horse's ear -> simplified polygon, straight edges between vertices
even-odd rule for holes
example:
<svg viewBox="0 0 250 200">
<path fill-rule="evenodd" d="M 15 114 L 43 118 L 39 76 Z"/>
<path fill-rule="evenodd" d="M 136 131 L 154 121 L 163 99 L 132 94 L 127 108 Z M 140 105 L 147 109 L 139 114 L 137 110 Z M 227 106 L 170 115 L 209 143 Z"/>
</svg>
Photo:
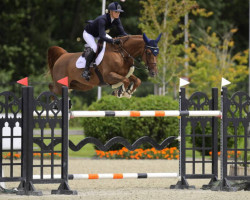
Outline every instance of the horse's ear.
<svg viewBox="0 0 250 200">
<path fill-rule="evenodd" d="M 161 38 L 162 34 L 161 32 L 155 41 L 158 43 Z"/>
<path fill-rule="evenodd" d="M 144 40 L 146 44 L 148 44 L 150 40 L 149 39 L 146 35 L 147 34 L 143 33 L 143 40 Z"/>
</svg>

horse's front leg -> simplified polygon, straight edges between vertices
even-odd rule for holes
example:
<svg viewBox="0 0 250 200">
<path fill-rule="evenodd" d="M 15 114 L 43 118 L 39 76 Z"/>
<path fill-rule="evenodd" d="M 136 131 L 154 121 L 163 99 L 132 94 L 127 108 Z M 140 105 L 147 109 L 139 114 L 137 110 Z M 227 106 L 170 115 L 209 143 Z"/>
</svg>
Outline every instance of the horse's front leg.
<svg viewBox="0 0 250 200">
<path fill-rule="evenodd" d="M 120 87 L 123 88 L 117 92 L 120 93 L 115 95 L 115 96 L 122 97 L 125 92 L 126 90 L 127 92 L 128 87 L 130 84 L 130 83 L 129 79 L 114 72 L 111 72 L 106 75 L 104 75 L 104 81 L 109 84 L 112 85 L 116 84 L 117 83 L 121 82 L 124 84 Z"/>
<path fill-rule="evenodd" d="M 131 95 L 135 92 L 136 88 L 138 88 L 140 85 L 141 84 L 141 80 L 134 75 L 132 74 L 129 78 L 130 84 L 126 92 Z"/>
</svg>

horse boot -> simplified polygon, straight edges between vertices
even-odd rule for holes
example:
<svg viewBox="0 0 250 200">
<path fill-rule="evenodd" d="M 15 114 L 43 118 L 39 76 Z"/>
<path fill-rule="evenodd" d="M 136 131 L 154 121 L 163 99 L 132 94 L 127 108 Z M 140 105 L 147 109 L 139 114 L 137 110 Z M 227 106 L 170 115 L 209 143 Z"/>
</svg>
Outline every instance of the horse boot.
<svg viewBox="0 0 250 200">
<path fill-rule="evenodd" d="M 95 56 L 95 52 L 91 49 L 90 53 L 87 55 L 86 60 L 86 65 L 82 74 L 82 77 L 86 79 L 88 82 L 90 79 L 90 73 L 89 71 L 91 62 L 94 60 Z"/>
</svg>

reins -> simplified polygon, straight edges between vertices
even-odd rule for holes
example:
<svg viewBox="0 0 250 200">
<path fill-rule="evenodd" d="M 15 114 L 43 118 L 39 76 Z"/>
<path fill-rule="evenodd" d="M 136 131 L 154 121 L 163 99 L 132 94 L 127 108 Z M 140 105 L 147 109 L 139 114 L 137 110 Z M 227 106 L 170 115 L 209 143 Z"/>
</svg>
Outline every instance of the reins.
<svg viewBox="0 0 250 200">
<path fill-rule="evenodd" d="M 122 56 L 124 60 L 126 58 L 123 53 L 124 51 L 127 55 L 127 57 L 132 59 L 133 60 L 133 64 L 136 62 L 139 66 L 140 67 L 135 66 L 136 69 L 144 70 L 144 71 L 148 70 L 148 67 L 147 67 L 141 63 L 142 62 L 132 56 L 126 51 L 120 43 L 119 45 L 119 49 L 117 50 Z"/>
<path fill-rule="evenodd" d="M 119 48 L 116 50 L 115 51 L 119 52 L 123 58 L 124 59 L 131 58 L 133 60 L 133 64 L 136 63 L 137 63 L 135 67 L 135 68 L 140 70 L 149 71 L 149 70 L 148 66 L 143 65 L 141 62 L 141 60 L 137 59 L 131 55 L 131 54 L 127 52 L 127 50 L 123 48 L 123 44 L 127 41 L 129 40 L 130 36 L 128 36 L 123 40 L 121 40 L 121 44 L 119 44 Z M 147 47 L 145 45 L 143 53 L 141 56 L 142 57 Z M 147 56 L 146 54 L 146 58 L 147 62 L 148 62 Z M 146 65 L 151 64 L 151 63 L 146 63 Z M 124 53 L 128 55 L 126 57 L 124 54 Z"/>
</svg>

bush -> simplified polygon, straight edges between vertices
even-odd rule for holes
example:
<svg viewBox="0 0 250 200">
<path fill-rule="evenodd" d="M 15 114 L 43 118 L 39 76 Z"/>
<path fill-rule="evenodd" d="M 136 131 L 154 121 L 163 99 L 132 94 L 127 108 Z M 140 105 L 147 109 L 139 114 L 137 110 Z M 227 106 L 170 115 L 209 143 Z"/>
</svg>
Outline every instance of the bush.
<svg viewBox="0 0 250 200">
<path fill-rule="evenodd" d="M 105 118 L 87 118 L 83 119 L 85 135 L 97 138 L 104 144 L 110 139 L 116 136 L 120 136 L 128 140 L 131 144 L 141 137 L 144 136 L 149 136 L 153 138 L 157 143 L 161 143 L 165 139 L 170 136 L 177 136 L 179 132 L 179 124 L 177 118 L 169 117 L 155 117 L 133 118 L 128 117 L 118 118 L 107 117 Z M 103 97 L 100 101 L 94 103 L 89 106 L 88 110 L 178 110 L 178 103 L 177 101 L 165 96 L 154 96 L 150 96 L 141 98 L 132 97 L 131 99 L 117 99 L 116 97 L 110 96 Z M 118 145 L 111 149 L 116 149 L 122 147 Z M 147 144 L 143 147 L 149 147 Z"/>
</svg>

